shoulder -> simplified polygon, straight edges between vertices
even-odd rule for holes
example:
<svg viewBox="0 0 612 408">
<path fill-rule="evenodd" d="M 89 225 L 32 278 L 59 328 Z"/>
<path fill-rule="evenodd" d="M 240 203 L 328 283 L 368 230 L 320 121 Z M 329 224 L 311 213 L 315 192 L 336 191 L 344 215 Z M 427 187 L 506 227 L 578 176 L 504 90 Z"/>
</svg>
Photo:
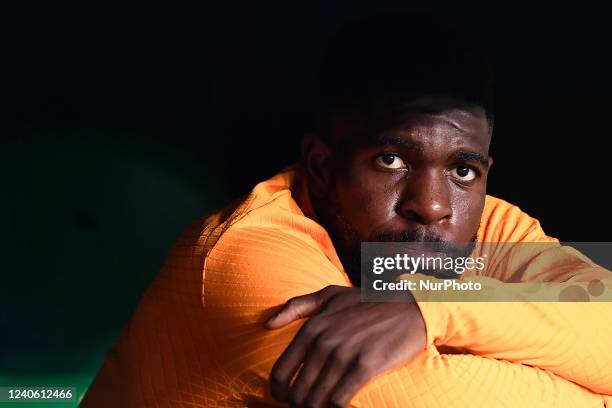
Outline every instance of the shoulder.
<svg viewBox="0 0 612 408">
<path fill-rule="evenodd" d="M 478 241 L 483 242 L 556 242 L 556 239 L 547 235 L 542 228 L 538 220 L 528 215 L 517 206 L 499 198 L 487 195 L 478 233 Z"/>
<path fill-rule="evenodd" d="M 328 285 L 350 285 L 347 277 L 327 255 L 309 222 L 299 216 L 280 215 L 274 211 L 257 211 L 234 224 L 223 233 L 206 257 L 204 267 L 204 297 L 206 305 L 230 303 L 239 298 L 244 307 L 248 303 L 263 303 L 279 304 L 292 297 L 316 291 Z M 252 218 L 265 218 L 265 222 L 258 222 Z"/>
<path fill-rule="evenodd" d="M 216 226 L 207 225 L 202 231 L 203 239 L 203 296 L 205 305 L 228 304 L 239 298 L 244 306 L 246 301 L 261 302 L 266 296 L 266 303 L 276 300 L 282 302 L 291 297 L 313 292 L 329 285 L 350 285 L 327 231 L 313 219 L 306 217 L 294 198 L 291 189 L 292 179 L 281 174 L 256 186 L 248 197 L 243 201 L 223 219 L 215 219 Z"/>
</svg>

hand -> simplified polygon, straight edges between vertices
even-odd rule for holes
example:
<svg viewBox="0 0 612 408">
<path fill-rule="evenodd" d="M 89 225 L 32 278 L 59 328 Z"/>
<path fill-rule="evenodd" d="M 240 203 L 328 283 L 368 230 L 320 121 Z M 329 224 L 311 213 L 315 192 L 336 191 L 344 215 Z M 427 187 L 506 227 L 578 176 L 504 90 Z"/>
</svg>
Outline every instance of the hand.
<svg viewBox="0 0 612 408">
<path fill-rule="evenodd" d="M 360 289 L 340 286 L 329 286 L 317 292 L 290 299 L 280 311 L 265 324 L 268 329 L 279 328 L 299 319 L 310 317 L 274 365 L 271 374 L 271 390 L 274 397 L 281 401 L 287 401 L 294 407 L 306 407 L 347 406 L 353 396 L 368 381 L 377 375 L 402 365 L 425 349 L 426 337 L 425 324 L 416 302 L 361 302 Z M 300 367 L 302 367 L 293 383 L 291 381 Z"/>
</svg>

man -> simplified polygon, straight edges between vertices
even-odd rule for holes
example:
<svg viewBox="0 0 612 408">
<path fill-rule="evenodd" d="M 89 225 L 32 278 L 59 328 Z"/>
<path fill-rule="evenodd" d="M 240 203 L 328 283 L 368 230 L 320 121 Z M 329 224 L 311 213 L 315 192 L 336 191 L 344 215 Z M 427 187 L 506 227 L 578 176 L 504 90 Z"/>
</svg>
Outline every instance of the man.
<svg viewBox="0 0 612 408">
<path fill-rule="evenodd" d="M 385 17 L 347 28 L 330 47 L 322 69 L 317 132 L 305 135 L 301 163 L 256 186 L 247 198 L 195 223 L 172 248 L 165 266 L 145 294 L 117 345 L 112 349 L 83 402 L 84 407 L 134 407 L 347 406 L 378 407 L 601 406 L 612 403 L 612 308 L 605 302 L 557 303 L 531 303 L 527 282 L 556 282 L 560 298 L 566 289 L 584 291 L 594 282 L 608 284 L 611 274 L 545 234 L 537 221 L 507 202 L 486 195 L 486 178 L 493 161 L 488 154 L 493 122 L 490 68 L 485 53 L 457 33 L 409 16 Z M 516 302 L 360 302 L 359 243 L 371 241 L 443 242 L 448 248 L 470 241 L 504 243 L 548 243 L 552 250 L 536 254 L 520 267 L 505 259 L 472 279 L 512 286 Z"/>
</svg>

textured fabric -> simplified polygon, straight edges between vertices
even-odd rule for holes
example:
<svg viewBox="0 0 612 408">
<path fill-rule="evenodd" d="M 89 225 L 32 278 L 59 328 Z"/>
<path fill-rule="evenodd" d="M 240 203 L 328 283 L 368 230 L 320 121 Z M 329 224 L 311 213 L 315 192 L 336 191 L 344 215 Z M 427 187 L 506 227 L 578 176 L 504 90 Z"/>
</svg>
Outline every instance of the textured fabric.
<svg viewBox="0 0 612 408">
<path fill-rule="evenodd" d="M 170 251 L 164 267 L 145 294 L 117 344 L 108 352 L 105 363 L 84 399 L 82 407 L 231 407 L 282 406 L 269 395 L 268 380 L 272 365 L 298 331 L 302 321 L 271 332 L 262 326 L 271 313 L 291 297 L 314 292 L 328 285 L 351 286 L 326 231 L 315 220 L 303 182 L 292 169 L 256 186 L 249 196 L 218 213 L 199 220 L 187 230 Z M 367 407 L 593 407 L 612 406 L 612 400 L 604 395 L 612 393 L 612 303 L 537 303 L 528 301 L 505 303 L 450 303 L 421 301 L 419 305 L 426 322 L 428 348 L 403 367 L 372 380 L 353 398 L 352 406 Z M 519 286 L 536 279 L 582 285 L 594 279 L 607 280 L 612 275 L 587 259 L 557 244 L 552 246 L 555 257 L 537 256 L 528 265 L 500 264 L 473 278 L 514 282 L 518 299 L 530 300 Z M 477 240 L 484 242 L 557 242 L 543 232 L 537 221 L 503 200 L 487 196 Z"/>
</svg>

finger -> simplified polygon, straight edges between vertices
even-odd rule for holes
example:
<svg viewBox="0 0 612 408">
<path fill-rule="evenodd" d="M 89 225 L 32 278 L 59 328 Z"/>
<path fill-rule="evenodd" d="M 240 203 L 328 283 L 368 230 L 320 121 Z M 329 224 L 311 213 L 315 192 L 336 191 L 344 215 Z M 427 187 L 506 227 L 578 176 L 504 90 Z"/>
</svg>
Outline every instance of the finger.
<svg viewBox="0 0 612 408">
<path fill-rule="evenodd" d="M 328 286 L 328 287 L 313 293 L 292 298 L 288 301 L 286 303 L 278 313 L 267 321 L 265 326 L 269 329 L 277 329 L 297 320 L 313 316 L 319 312 L 325 303 L 334 293 L 333 286 Z"/>
<path fill-rule="evenodd" d="M 325 344 L 326 341 L 320 336 L 308 352 L 303 365 L 289 391 L 287 400 L 291 406 L 302 406 L 312 386 L 317 380 L 318 377 L 323 374 L 322 370 L 325 365 L 331 350 L 331 344 Z"/>
<path fill-rule="evenodd" d="M 367 381 L 375 376 L 375 372 L 366 365 L 356 362 L 346 371 L 344 376 L 339 380 L 335 388 L 331 393 L 328 405 L 332 407 L 346 407 L 355 395 L 367 382 Z"/>
<path fill-rule="evenodd" d="M 321 331 L 320 327 L 316 320 L 311 320 L 304 324 L 300 329 L 289 345 L 277 360 L 272 369 L 270 377 L 270 388 L 273 396 L 280 401 L 285 401 L 289 391 L 291 381 L 305 358 L 314 340 Z"/>
<path fill-rule="evenodd" d="M 312 407 L 327 407 L 332 393 L 343 376 L 347 371 L 350 366 L 350 354 L 342 354 L 346 352 L 337 349 L 329 355 L 320 373 L 315 382 L 311 387 L 305 400 L 305 406 Z"/>
</svg>

